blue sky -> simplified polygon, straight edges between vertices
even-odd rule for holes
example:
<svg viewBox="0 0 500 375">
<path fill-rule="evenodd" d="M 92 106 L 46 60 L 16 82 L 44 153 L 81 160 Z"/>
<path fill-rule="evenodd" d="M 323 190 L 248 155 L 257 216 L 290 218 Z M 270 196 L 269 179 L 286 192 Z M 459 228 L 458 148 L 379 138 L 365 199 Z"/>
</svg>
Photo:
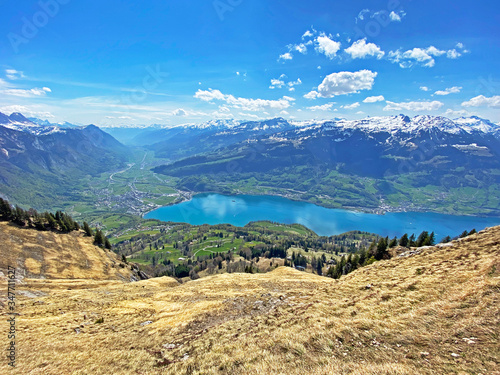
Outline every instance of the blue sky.
<svg viewBox="0 0 500 375">
<path fill-rule="evenodd" d="M 168 125 L 204 121 L 215 118 L 257 119 L 281 116 L 291 120 L 325 119 L 337 117 L 358 118 L 405 113 L 411 116 L 420 114 L 443 115 L 452 118 L 474 114 L 500 123 L 500 4 L 496 1 L 375 0 L 367 1 L 297 1 L 233 0 L 135 1 L 51 0 L 12 2 L 0 1 L 0 112 L 18 111 L 52 121 L 66 121 L 107 126 L 163 124 Z"/>
</svg>

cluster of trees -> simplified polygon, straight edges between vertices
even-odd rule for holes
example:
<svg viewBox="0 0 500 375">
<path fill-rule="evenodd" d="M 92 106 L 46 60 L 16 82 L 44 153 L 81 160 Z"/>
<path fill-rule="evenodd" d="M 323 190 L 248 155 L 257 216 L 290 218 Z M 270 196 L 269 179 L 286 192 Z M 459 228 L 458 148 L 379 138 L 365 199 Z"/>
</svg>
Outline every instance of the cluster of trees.
<svg viewBox="0 0 500 375">
<path fill-rule="evenodd" d="M 69 215 L 59 210 L 54 214 L 50 212 L 46 212 L 40 213 L 36 210 L 32 208 L 25 210 L 18 206 L 13 206 L 6 200 L 0 198 L 0 220 L 12 222 L 22 227 L 27 227 L 39 230 L 48 230 L 57 231 L 63 233 L 67 233 L 83 229 L 87 237 L 94 237 L 94 244 L 101 247 L 108 249 L 112 248 L 108 238 L 98 229 L 95 230 L 95 235 L 87 222 L 83 222 L 83 228 Z"/>
<path fill-rule="evenodd" d="M 65 233 L 67 233 L 80 230 L 80 225 L 70 216 L 58 210 L 55 214 L 48 212 L 39 213 L 34 209 L 25 210 L 18 206 L 13 207 L 9 202 L 1 198 L 0 199 L 0 220 L 12 222 L 22 227 L 26 226 L 40 230 L 53 230 Z"/>
</svg>

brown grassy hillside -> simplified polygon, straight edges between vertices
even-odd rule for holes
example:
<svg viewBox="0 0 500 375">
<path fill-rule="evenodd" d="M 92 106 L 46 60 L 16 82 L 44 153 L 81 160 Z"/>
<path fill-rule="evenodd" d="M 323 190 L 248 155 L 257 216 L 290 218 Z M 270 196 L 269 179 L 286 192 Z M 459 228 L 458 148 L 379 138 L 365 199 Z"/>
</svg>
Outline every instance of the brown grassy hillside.
<svg viewBox="0 0 500 375">
<path fill-rule="evenodd" d="M 225 274 L 197 280 L 180 285 L 168 277 L 127 284 L 111 284 L 89 289 L 67 290 L 67 280 L 57 289 L 57 280 L 49 284 L 39 280 L 24 286 L 34 295 L 49 294 L 36 298 L 19 297 L 18 350 L 18 368 L 10 372 L 5 363 L 0 363 L 0 373 L 33 374 L 301 374 L 499 374 L 500 350 L 499 342 L 500 270 L 500 226 L 445 246 L 424 249 L 421 254 L 378 262 L 337 280 L 324 278 L 282 267 L 268 274 Z"/>
<path fill-rule="evenodd" d="M 104 280 L 117 280 L 130 281 L 131 273 L 130 267 L 122 267 L 119 258 L 113 253 L 102 249 L 93 245 L 93 238 L 85 237 L 82 232 L 73 232 L 66 234 L 30 229 L 23 229 L 13 224 L 0 221 L 0 270 L 4 270 L 11 266 L 17 269 L 18 276 L 25 278 L 50 279 L 81 279 Z"/>
</svg>

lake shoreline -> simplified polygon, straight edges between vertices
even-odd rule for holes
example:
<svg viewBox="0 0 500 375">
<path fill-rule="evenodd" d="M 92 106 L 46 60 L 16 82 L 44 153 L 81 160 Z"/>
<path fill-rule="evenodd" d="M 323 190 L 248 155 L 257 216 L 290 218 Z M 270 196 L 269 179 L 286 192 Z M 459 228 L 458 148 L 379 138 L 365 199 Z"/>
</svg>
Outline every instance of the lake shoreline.
<svg viewBox="0 0 500 375">
<path fill-rule="evenodd" d="M 166 205 L 157 207 L 141 214 L 142 218 L 151 213 L 163 207 L 168 207 L 192 201 L 194 197 L 205 194 L 215 194 L 230 197 L 250 196 L 273 197 L 279 197 L 293 201 L 307 203 L 320 207 L 328 209 L 337 209 L 351 212 L 383 216 L 390 213 L 431 213 L 443 215 L 460 216 L 478 218 L 496 218 L 500 217 L 499 215 L 492 214 L 490 215 L 475 215 L 459 212 L 448 212 L 423 208 L 417 208 L 409 210 L 403 207 L 393 207 L 387 206 L 376 208 L 371 208 L 352 206 L 342 206 L 324 205 L 302 199 L 286 194 L 281 193 L 271 194 L 273 193 L 265 194 L 235 193 L 223 193 L 212 191 L 199 192 L 189 191 L 179 191 L 179 196 L 181 199 Z"/>
<path fill-rule="evenodd" d="M 328 236 L 358 230 L 384 235 L 399 236 L 405 233 L 418 235 L 423 231 L 434 231 L 438 234 L 456 236 L 467 230 L 475 229 L 480 230 L 486 227 L 500 225 L 500 217 L 485 217 L 466 215 L 453 215 L 434 212 L 404 211 L 385 212 L 384 214 L 339 208 L 329 208 L 312 203 L 292 199 L 277 195 L 249 195 L 241 194 L 225 195 L 214 193 L 185 194 L 182 203 L 162 207 L 147 214 L 143 218 L 171 222 L 181 222 L 193 225 L 207 225 L 230 224 L 236 226 L 244 226 L 250 222 L 266 220 L 286 224 L 300 224 L 322 236 Z"/>
</svg>

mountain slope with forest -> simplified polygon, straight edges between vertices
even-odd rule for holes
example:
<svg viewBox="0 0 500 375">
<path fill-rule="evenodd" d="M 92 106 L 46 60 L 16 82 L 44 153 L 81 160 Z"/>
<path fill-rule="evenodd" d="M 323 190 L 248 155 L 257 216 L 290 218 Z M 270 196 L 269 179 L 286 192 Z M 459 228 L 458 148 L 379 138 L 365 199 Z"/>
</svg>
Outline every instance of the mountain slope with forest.
<svg viewBox="0 0 500 375">
<path fill-rule="evenodd" d="M 33 123 L 20 114 L 14 114 L 9 117 L 4 115 L 0 116 L 0 191 L 3 196 L 11 201 L 40 208 L 54 207 L 63 198 L 68 201 L 71 196 L 80 194 L 76 188 L 82 180 L 89 176 L 95 176 L 101 173 L 123 167 L 128 158 L 128 149 L 109 135 L 93 125 L 77 128 L 60 128 L 56 126 L 46 126 Z"/>
<path fill-rule="evenodd" d="M 485 120 L 475 118 L 452 120 L 443 117 L 419 116 L 412 118 L 402 116 L 374 118 L 357 121 L 336 120 L 297 126 L 293 129 L 245 140 L 217 150 L 189 157 L 154 169 L 158 173 L 182 178 L 177 187 L 190 189 L 196 192 L 212 191 L 226 193 L 275 193 L 332 207 L 354 207 L 355 202 L 363 209 L 374 210 L 384 205 L 386 209 L 427 210 L 451 213 L 500 214 L 500 127 Z"/>
</svg>

